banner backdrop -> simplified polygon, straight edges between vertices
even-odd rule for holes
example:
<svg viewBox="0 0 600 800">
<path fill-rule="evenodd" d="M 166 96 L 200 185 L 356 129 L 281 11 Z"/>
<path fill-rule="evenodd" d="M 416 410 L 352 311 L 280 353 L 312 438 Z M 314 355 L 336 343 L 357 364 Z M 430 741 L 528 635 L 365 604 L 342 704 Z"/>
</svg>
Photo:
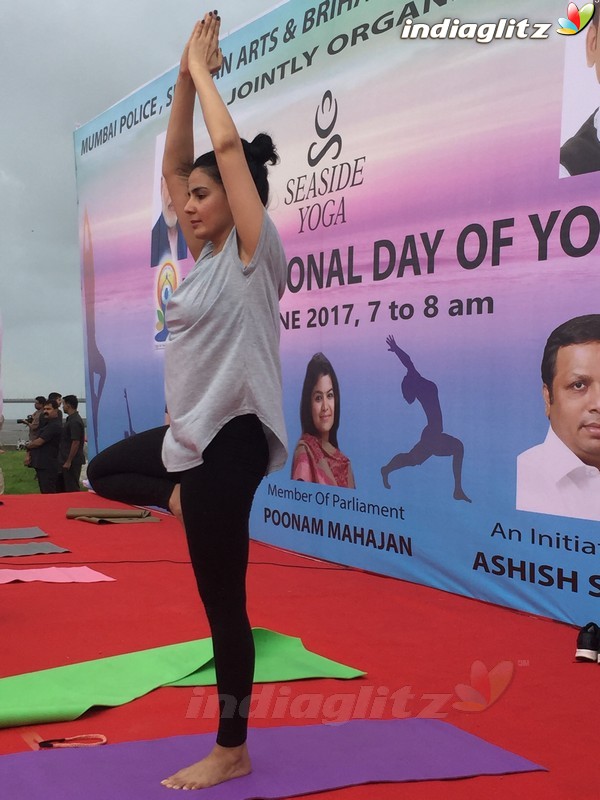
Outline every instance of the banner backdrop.
<svg viewBox="0 0 600 800">
<path fill-rule="evenodd" d="M 284 399 L 290 446 L 288 466 L 265 480 L 257 493 L 252 518 L 252 536 L 292 550 L 583 625 L 600 607 L 600 491 L 564 512 L 529 511 L 525 489 L 517 509 L 517 456 L 544 441 L 548 430 L 539 369 L 548 333 L 572 317 L 598 313 L 599 171 L 569 176 L 559 165 L 560 147 L 600 105 L 597 75 L 586 67 L 585 34 L 561 37 L 555 30 L 567 3 L 532 0 L 516 9 L 514 3 L 467 0 L 328 0 L 318 3 L 291 0 L 223 40 L 225 62 L 217 83 L 244 137 L 268 130 L 279 148 L 282 163 L 271 170 L 270 212 L 282 235 L 289 261 L 288 288 L 281 306 Z M 192 265 L 170 219 L 168 197 L 161 197 L 160 157 L 177 71 L 173 68 L 75 132 L 88 360 L 88 422 L 94 450 L 163 421 L 162 350 L 166 336 L 164 303 Z M 331 381 L 306 412 L 318 426 L 331 414 L 339 415 L 338 446 L 319 451 L 317 437 L 300 446 L 295 470 L 317 469 L 320 482 L 291 480 L 293 455 L 301 435 L 300 405 L 307 364 L 318 351 L 330 361 L 337 379 L 332 412 Z M 198 152 L 210 148 L 198 119 Z"/>
</svg>

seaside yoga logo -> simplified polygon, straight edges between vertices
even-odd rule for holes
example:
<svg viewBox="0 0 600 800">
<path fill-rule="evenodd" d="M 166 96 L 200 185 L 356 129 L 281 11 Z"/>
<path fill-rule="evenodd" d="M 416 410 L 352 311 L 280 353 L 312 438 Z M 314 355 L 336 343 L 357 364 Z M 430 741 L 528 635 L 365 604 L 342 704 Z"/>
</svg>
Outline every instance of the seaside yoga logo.
<svg viewBox="0 0 600 800">
<path fill-rule="evenodd" d="M 579 9 L 575 3 L 569 2 L 567 10 L 567 18 L 562 17 L 557 21 L 561 27 L 557 29 L 557 33 L 564 35 L 574 35 L 579 33 L 584 30 L 593 18 L 595 11 L 595 5 L 591 2 L 584 5 Z"/>
</svg>

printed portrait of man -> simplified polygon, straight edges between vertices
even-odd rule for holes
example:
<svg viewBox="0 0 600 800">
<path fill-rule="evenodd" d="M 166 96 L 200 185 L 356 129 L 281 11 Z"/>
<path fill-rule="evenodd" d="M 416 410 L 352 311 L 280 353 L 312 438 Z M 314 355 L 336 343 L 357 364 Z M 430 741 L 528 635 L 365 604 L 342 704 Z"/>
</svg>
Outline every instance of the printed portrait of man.
<svg viewBox="0 0 600 800">
<path fill-rule="evenodd" d="M 545 441 L 520 454 L 517 459 L 517 509 L 591 520 L 600 520 L 600 313 L 573 318 L 562 324 L 550 334 L 544 350 L 541 367 L 545 411 L 550 423 Z"/>
<path fill-rule="evenodd" d="M 153 212 L 153 224 L 151 236 L 151 267 L 161 266 L 166 261 L 176 262 L 187 258 L 187 247 L 183 233 L 178 223 L 176 213 L 165 181 L 162 175 L 162 162 L 166 133 L 164 132 L 157 136 L 155 147 Z"/>
<path fill-rule="evenodd" d="M 577 131 L 563 143 L 560 149 L 560 176 L 564 177 L 600 171 L 600 4 L 596 3 L 596 9 L 591 21 L 581 35 L 585 37 L 585 63 L 595 77 L 594 85 L 595 93 L 590 99 L 588 108 L 595 109 Z M 570 79 L 565 81 L 567 91 L 572 91 L 581 81 Z"/>
<path fill-rule="evenodd" d="M 151 237 L 151 267 L 157 266 L 167 259 L 175 261 L 182 260 L 187 257 L 187 246 L 177 219 L 175 211 L 164 179 L 161 175 L 160 180 L 161 204 L 161 213 L 153 227 Z"/>
</svg>

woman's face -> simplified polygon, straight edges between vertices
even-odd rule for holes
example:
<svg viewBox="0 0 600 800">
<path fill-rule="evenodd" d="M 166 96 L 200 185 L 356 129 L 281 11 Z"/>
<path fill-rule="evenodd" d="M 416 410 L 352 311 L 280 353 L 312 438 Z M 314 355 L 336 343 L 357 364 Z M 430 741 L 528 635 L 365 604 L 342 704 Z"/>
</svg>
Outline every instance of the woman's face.
<svg viewBox="0 0 600 800">
<path fill-rule="evenodd" d="M 328 441 L 330 432 L 335 420 L 335 399 L 332 380 L 330 375 L 321 375 L 313 389 L 311 395 L 311 407 L 313 424 L 318 433 L 323 441 Z"/>
<path fill-rule="evenodd" d="M 189 198 L 184 210 L 188 216 L 196 238 L 212 242 L 217 252 L 221 249 L 233 226 L 233 219 L 225 191 L 223 186 L 198 167 L 191 172 L 188 181 L 188 188 Z"/>
</svg>

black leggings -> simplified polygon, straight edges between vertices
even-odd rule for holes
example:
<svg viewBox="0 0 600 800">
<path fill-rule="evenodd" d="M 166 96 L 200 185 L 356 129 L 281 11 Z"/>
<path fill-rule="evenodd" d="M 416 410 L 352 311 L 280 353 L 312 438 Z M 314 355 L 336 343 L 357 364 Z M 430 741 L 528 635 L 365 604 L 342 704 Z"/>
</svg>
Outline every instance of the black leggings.
<svg viewBox="0 0 600 800">
<path fill-rule="evenodd" d="M 164 426 L 140 433 L 118 442 L 99 453 L 88 465 L 87 476 L 94 490 L 103 497 L 134 505 L 155 506 L 168 509 L 170 497 L 176 484 L 180 479 L 180 475 L 167 472 L 162 461 L 162 443 L 168 427 Z"/>
<path fill-rule="evenodd" d="M 246 740 L 247 716 L 254 672 L 254 645 L 246 608 L 245 582 L 249 547 L 249 516 L 254 495 L 268 465 L 268 446 L 261 423 L 255 415 L 244 415 L 233 419 L 222 428 L 204 451 L 204 464 L 176 474 L 166 472 L 161 457 L 162 443 L 167 427 L 157 428 L 132 436 L 99 453 L 89 464 L 87 474 L 93 489 L 103 497 L 137 505 L 156 505 L 166 508 L 176 482 L 181 484 L 181 502 L 189 551 L 200 595 L 205 607 L 213 639 L 216 674 L 221 709 L 217 743 L 225 747 L 239 746 Z"/>
</svg>

